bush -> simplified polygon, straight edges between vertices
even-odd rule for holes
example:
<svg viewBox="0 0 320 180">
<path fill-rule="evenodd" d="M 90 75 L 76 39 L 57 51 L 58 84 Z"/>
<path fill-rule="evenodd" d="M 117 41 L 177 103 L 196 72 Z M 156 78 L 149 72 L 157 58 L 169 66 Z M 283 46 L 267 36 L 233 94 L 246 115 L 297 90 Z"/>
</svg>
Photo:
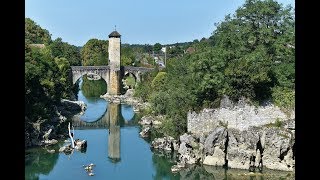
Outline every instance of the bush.
<svg viewBox="0 0 320 180">
<path fill-rule="evenodd" d="M 280 107 L 288 109 L 294 109 L 295 105 L 295 91 L 296 90 L 285 87 L 274 87 L 272 90 L 272 96 L 274 104 Z"/>
<path fill-rule="evenodd" d="M 154 91 L 158 91 L 163 88 L 164 88 L 166 75 L 168 73 L 164 72 L 158 72 L 158 74 L 156 76 L 152 81 L 151 86 Z"/>
</svg>

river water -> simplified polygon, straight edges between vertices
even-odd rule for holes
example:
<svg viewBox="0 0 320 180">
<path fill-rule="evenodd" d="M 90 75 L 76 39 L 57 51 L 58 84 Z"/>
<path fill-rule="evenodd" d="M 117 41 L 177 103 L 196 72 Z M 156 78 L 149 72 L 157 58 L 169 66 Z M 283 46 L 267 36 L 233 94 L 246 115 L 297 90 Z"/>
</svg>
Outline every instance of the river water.
<svg viewBox="0 0 320 180">
<path fill-rule="evenodd" d="M 83 115 L 79 118 L 74 120 L 73 125 L 75 126 L 74 135 L 75 139 L 86 139 L 88 143 L 86 150 L 82 151 L 75 151 L 71 154 L 58 153 L 58 149 L 66 143 L 61 142 L 47 149 L 55 149 L 56 153 L 48 153 L 46 148 L 42 147 L 32 148 L 25 151 L 25 179 L 79 180 L 90 179 L 110 179 L 114 180 L 121 179 L 145 180 L 154 179 L 164 180 L 179 179 L 283 179 L 293 179 L 291 173 L 276 171 L 264 171 L 264 176 L 245 175 L 249 171 L 232 169 L 226 170 L 220 167 L 206 166 L 192 166 L 176 174 L 171 173 L 170 167 L 174 164 L 171 159 L 175 155 L 158 153 L 150 151 L 150 143 L 139 136 L 140 128 L 137 122 L 139 118 L 134 112 L 130 105 L 122 104 L 111 104 L 104 100 L 98 97 L 86 97 L 81 89 L 78 94 L 78 100 L 83 100 L 87 105 L 87 109 Z M 94 176 L 89 176 L 83 166 L 92 163 L 96 165 L 93 169 Z"/>
</svg>

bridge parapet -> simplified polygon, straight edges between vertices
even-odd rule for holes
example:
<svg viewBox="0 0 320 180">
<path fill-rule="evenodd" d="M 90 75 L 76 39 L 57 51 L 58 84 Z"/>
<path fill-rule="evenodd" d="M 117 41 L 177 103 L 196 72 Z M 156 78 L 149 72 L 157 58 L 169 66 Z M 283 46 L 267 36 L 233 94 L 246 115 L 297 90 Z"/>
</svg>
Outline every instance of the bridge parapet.
<svg viewBox="0 0 320 180">
<path fill-rule="evenodd" d="M 110 68 L 110 66 L 71 66 L 72 71 L 93 71 L 97 70 L 98 71 L 105 70 L 109 70 Z"/>
<path fill-rule="evenodd" d="M 109 70 L 110 68 L 110 66 L 71 66 L 72 71 L 86 71 L 103 70 Z M 129 66 L 123 66 L 123 70 L 126 71 L 134 72 L 136 71 L 145 72 L 149 72 L 154 70 L 154 68 L 139 67 Z"/>
<path fill-rule="evenodd" d="M 72 80 L 74 85 L 80 77 L 86 74 L 93 73 L 98 75 L 103 78 L 110 87 L 112 86 L 110 83 L 110 66 L 71 66 L 72 74 Z M 142 76 L 140 76 L 144 73 L 154 71 L 154 68 L 139 67 L 129 66 L 121 66 L 122 72 L 123 73 L 120 77 L 125 75 L 128 73 L 129 73 L 133 74 L 136 80 L 136 81 L 140 82 L 142 80 Z"/>
<path fill-rule="evenodd" d="M 139 67 L 129 66 L 124 66 L 123 69 L 124 71 L 131 72 L 139 72 L 137 71 L 142 72 L 150 72 L 154 70 L 154 68 Z"/>
</svg>

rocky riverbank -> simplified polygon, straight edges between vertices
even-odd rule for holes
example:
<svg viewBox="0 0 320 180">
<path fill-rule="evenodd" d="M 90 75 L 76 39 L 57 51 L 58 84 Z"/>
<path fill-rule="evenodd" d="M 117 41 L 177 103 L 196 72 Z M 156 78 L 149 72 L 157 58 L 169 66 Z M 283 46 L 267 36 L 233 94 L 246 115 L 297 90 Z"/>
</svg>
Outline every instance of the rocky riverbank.
<svg viewBox="0 0 320 180">
<path fill-rule="evenodd" d="M 151 148 L 158 151 L 163 151 L 167 153 L 176 153 L 177 164 L 172 167 L 172 172 L 177 172 L 194 164 L 220 166 L 248 170 L 252 172 L 260 171 L 264 168 L 285 171 L 295 171 L 295 123 L 294 114 L 288 114 L 284 113 L 278 108 L 270 105 L 259 107 L 253 107 L 244 103 L 230 106 L 223 106 L 219 108 L 211 110 L 205 110 L 197 114 L 193 113 L 188 115 L 188 132 L 175 139 L 169 136 L 154 139 L 151 143 Z M 147 137 L 155 124 L 161 123 L 161 119 L 153 117 L 143 117 L 140 122 L 143 126 L 140 136 Z M 236 119 L 221 119 L 221 117 L 227 117 L 232 116 L 238 117 Z M 198 128 L 191 127 L 193 123 Z M 229 114 L 222 113 L 227 111 Z M 240 119 L 239 114 L 242 114 Z"/>
<path fill-rule="evenodd" d="M 138 112 L 142 110 L 143 109 L 147 108 L 149 105 L 149 103 L 145 102 L 140 102 L 142 101 L 138 99 L 134 97 L 133 98 L 134 90 L 135 89 L 128 89 L 125 94 L 121 95 L 108 95 L 110 94 L 101 95 L 100 97 L 105 99 L 109 102 L 114 103 L 123 103 L 134 106 L 133 107 L 133 110 L 136 112 Z"/>
<path fill-rule="evenodd" d="M 33 123 L 27 123 L 25 126 L 25 146 L 26 148 L 34 146 L 38 146 L 50 144 L 54 144 L 58 142 L 57 139 L 61 139 L 68 136 L 68 131 L 67 126 L 70 121 L 71 117 L 78 114 L 84 113 L 86 106 L 85 102 L 79 101 L 72 101 L 63 99 L 59 105 L 55 106 L 54 111 L 54 116 L 49 118 L 50 119 L 45 119 L 39 120 Z M 31 122 L 26 118 L 25 122 Z"/>
</svg>

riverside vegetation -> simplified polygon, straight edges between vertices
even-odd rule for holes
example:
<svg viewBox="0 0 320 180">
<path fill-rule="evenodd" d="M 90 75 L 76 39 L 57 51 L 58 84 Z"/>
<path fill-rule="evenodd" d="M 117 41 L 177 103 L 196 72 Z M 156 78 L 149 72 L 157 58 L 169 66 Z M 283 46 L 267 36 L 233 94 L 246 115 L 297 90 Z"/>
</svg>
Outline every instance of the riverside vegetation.
<svg viewBox="0 0 320 180">
<path fill-rule="evenodd" d="M 153 149 L 171 152 L 177 152 L 177 164 L 170 169 L 175 172 L 187 167 L 191 164 L 203 164 L 245 169 L 252 171 L 262 171 L 263 167 L 287 171 L 294 171 L 295 163 L 295 114 L 295 22 L 294 11 L 290 6 L 285 7 L 274 1 L 247 0 L 233 15 L 227 15 L 223 21 L 216 24 L 217 28 L 209 38 L 203 38 L 199 41 L 196 40 L 186 46 L 191 47 L 195 51 L 185 51 L 170 57 L 167 61 L 166 67 L 157 73 L 151 73 L 138 86 L 135 90 L 135 96 L 151 103 L 151 107 L 143 112 L 147 115 L 142 122 L 148 122 L 151 126 L 144 127 L 140 134 L 144 137 L 150 136 Z M 157 125 L 153 125 L 155 121 Z"/>
<path fill-rule="evenodd" d="M 196 51 L 192 53 L 181 53 L 170 57 L 167 61 L 166 68 L 157 73 L 151 73 L 137 86 L 135 95 L 145 101 L 149 101 L 152 105 L 149 112 L 155 115 L 165 115 L 163 127 L 163 133 L 176 137 L 187 132 L 187 117 L 188 111 L 192 110 L 199 111 L 204 108 L 212 108 L 219 107 L 220 101 L 224 95 L 229 96 L 235 102 L 242 98 L 246 98 L 251 104 L 258 106 L 268 102 L 273 103 L 286 111 L 294 110 L 295 104 L 295 28 L 294 12 L 291 7 L 284 7 L 274 1 L 267 1 L 247 0 L 243 6 L 238 8 L 234 15 L 227 15 L 223 21 L 216 24 L 217 28 L 209 38 L 203 38 L 199 41 L 195 40 L 186 47 L 181 46 L 180 48 L 192 47 Z"/>
</svg>

